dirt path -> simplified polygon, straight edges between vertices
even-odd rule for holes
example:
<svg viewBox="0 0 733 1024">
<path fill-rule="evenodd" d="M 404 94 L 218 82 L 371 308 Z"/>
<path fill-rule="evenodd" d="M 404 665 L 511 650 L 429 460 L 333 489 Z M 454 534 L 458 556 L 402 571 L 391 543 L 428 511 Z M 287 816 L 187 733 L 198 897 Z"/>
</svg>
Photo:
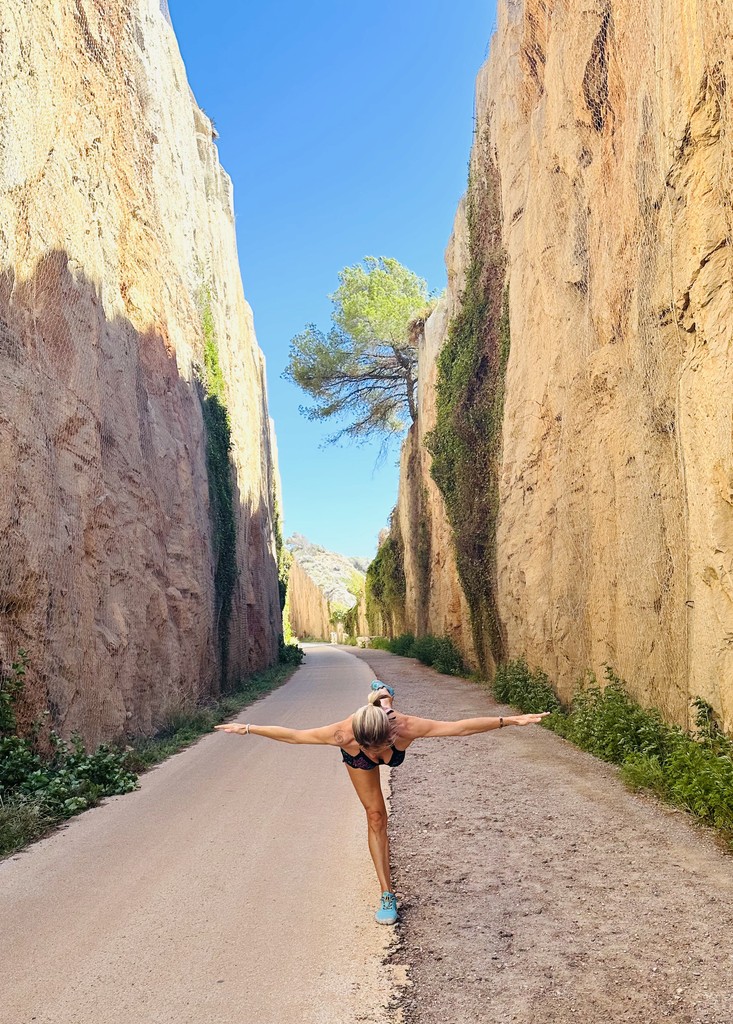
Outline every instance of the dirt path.
<svg viewBox="0 0 733 1024">
<path fill-rule="evenodd" d="M 0 865 L 0 1024 L 318 1024 L 386 1024 L 391 971 L 380 966 L 392 932 L 373 922 L 378 890 L 367 848 L 364 816 L 336 750 L 291 746 L 260 739 L 213 733 L 143 777 L 140 791 L 110 800 L 72 820 L 66 828 Z M 367 666 L 333 648 L 313 649 L 292 681 L 254 706 L 239 720 L 307 727 L 343 718 L 364 702 L 372 676 Z"/>
<path fill-rule="evenodd" d="M 402 946 L 396 957 L 409 963 L 412 986 L 403 997 L 405 1020 L 418 1024 L 570 1024 L 683 1022 L 729 1024 L 733 1018 L 733 858 L 718 851 L 708 832 L 690 824 L 688 817 L 649 798 L 628 793 L 612 769 L 545 730 L 529 727 L 461 739 L 423 741 L 411 749 L 403 766 L 393 772 L 391 832 L 398 890 L 403 898 Z M 400 708 L 427 717 L 451 719 L 501 712 L 482 689 L 467 681 L 443 677 L 416 662 L 375 650 L 357 653 L 372 666 L 375 675 L 397 687 Z"/>
</svg>

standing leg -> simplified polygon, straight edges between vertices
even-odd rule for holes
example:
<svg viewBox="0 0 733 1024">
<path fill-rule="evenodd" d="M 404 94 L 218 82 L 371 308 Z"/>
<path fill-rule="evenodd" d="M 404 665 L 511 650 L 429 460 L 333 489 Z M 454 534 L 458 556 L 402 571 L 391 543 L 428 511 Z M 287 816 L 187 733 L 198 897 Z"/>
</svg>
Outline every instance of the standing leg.
<svg viewBox="0 0 733 1024">
<path fill-rule="evenodd" d="M 365 809 L 367 818 L 369 848 L 382 892 L 392 892 L 387 829 L 387 812 L 381 788 L 378 768 L 368 771 L 346 767 L 361 802 Z"/>
</svg>

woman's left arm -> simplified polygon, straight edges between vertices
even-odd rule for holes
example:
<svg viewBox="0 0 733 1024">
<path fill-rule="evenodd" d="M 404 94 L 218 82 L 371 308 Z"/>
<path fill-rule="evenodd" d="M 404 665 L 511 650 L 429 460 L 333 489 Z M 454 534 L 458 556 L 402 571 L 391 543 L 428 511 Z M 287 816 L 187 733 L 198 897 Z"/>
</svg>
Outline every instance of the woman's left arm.
<svg viewBox="0 0 733 1024">
<path fill-rule="evenodd" d="M 410 717 L 409 731 L 413 734 L 413 739 L 422 738 L 460 736 L 466 736 L 490 731 L 506 726 L 524 726 L 538 723 L 551 712 L 542 713 L 513 716 L 489 717 L 474 718 L 452 721 L 440 721 Z"/>
</svg>

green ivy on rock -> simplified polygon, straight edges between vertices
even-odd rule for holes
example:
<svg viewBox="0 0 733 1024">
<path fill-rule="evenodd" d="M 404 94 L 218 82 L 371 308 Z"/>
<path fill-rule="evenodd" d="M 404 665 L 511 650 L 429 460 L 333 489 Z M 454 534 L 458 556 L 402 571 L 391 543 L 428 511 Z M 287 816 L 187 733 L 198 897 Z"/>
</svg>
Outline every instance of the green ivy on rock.
<svg viewBox="0 0 733 1024">
<path fill-rule="evenodd" d="M 506 259 L 501 240 L 500 182 L 498 172 L 488 158 L 480 171 L 474 168 L 468 182 L 467 213 L 469 239 L 469 263 L 460 308 L 450 324 L 447 339 L 439 357 L 436 386 L 437 412 L 435 428 L 426 436 L 425 444 L 432 457 L 431 473 L 444 498 L 453 535 L 458 572 L 470 608 L 473 640 L 482 670 L 489 671 L 503 658 L 503 639 L 496 601 L 496 530 L 499 506 L 499 478 L 506 369 L 510 345 Z"/>
</svg>

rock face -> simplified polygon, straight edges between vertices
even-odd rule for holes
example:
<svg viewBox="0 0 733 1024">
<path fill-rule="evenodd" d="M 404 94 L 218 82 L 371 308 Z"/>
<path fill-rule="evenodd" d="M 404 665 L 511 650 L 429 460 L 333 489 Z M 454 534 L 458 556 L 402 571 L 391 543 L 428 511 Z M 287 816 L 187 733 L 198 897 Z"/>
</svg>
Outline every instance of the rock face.
<svg viewBox="0 0 733 1024">
<path fill-rule="evenodd" d="M 301 566 L 294 557 L 290 567 L 288 583 L 288 602 L 290 622 L 293 633 L 300 639 L 330 640 L 331 632 L 329 603 L 324 593 Z"/>
<path fill-rule="evenodd" d="M 547 671 L 566 697 L 588 668 L 599 674 L 609 662 L 642 701 L 660 707 L 670 721 L 689 723 L 689 699 L 699 694 L 713 705 L 727 729 L 733 727 L 733 504 L 731 333 L 733 329 L 731 192 L 733 103 L 733 10 L 722 0 L 671 3 L 667 0 L 500 0 L 498 30 L 478 79 L 473 169 L 497 174 L 501 184 L 502 237 L 506 256 L 511 346 L 506 375 L 496 537 L 496 599 L 507 656 L 522 656 Z M 466 273 L 465 218 L 460 210 L 449 260 L 448 314 L 459 299 Z M 454 574 L 444 537 L 430 572 L 430 605 L 438 590 L 457 611 Z M 429 321 L 421 362 L 440 349 L 444 314 L 441 307 Z M 412 437 L 403 456 L 402 507 L 406 488 L 419 446 Z M 454 620 L 437 611 L 425 615 L 425 628 L 435 633 Z M 429 390 L 423 364 L 420 416 L 431 422 Z M 434 524 L 442 509 L 422 468 Z"/>
<path fill-rule="evenodd" d="M 22 5 L 6 5 L 0 16 L 0 474 L 0 656 L 3 667 L 20 647 L 30 654 L 27 717 L 47 708 L 62 734 L 80 731 L 88 743 L 154 728 L 179 701 L 214 692 L 220 687 L 220 609 L 214 580 L 220 537 L 210 504 L 206 433 L 195 367 L 203 363 L 205 331 L 218 353 L 232 434 L 231 471 L 236 538 L 236 571 L 228 638 L 227 681 L 273 662 L 281 629 L 273 532 L 274 485 L 263 361 L 238 273 L 231 182 L 219 165 L 212 123 L 194 103 L 164 3 L 154 0 L 32 0 Z"/>
<path fill-rule="evenodd" d="M 424 445 L 425 435 L 435 427 L 435 385 L 438 355 L 444 341 L 454 300 L 451 293 L 443 298 L 427 321 L 419 343 L 418 370 L 418 419 L 410 430 L 401 453 L 399 486 L 395 526 L 399 530 L 404 548 L 405 596 L 404 617 L 395 623 L 394 633 L 408 632 L 418 636 L 429 634 L 449 636 L 461 652 L 467 663 L 476 666 L 476 657 L 472 637 L 470 610 L 458 577 L 451 530 L 441 495 L 430 474 L 431 458 Z"/>
<path fill-rule="evenodd" d="M 292 553 L 292 560 L 288 582 L 288 616 L 293 633 L 301 639 L 330 640 L 335 633 L 340 643 L 344 641 L 347 631 L 344 622 L 331 623 L 332 610 L 336 607 L 348 607 L 352 609 L 354 627 L 358 636 L 369 635 L 366 613 L 366 605 L 363 589 L 358 599 L 346 589 L 345 580 L 351 583 L 355 572 L 361 576 L 353 560 L 310 543 L 302 535 L 296 534 L 286 542 Z"/>
<path fill-rule="evenodd" d="M 368 565 L 368 559 L 352 558 L 328 550 L 310 541 L 303 535 L 295 533 L 286 539 L 285 546 L 333 604 L 337 604 L 348 608 L 354 605 L 355 597 L 351 590 L 356 590 L 355 583 L 363 591 L 364 573 Z"/>
</svg>

